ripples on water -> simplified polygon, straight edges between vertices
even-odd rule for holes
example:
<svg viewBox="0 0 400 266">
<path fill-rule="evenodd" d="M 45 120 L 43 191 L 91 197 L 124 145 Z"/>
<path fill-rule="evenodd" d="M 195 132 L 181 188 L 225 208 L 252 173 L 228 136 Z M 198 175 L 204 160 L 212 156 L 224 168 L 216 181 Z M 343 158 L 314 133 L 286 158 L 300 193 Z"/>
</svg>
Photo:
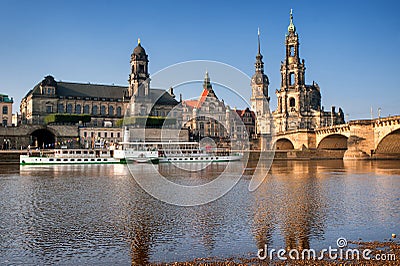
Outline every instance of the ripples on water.
<svg viewBox="0 0 400 266">
<path fill-rule="evenodd" d="M 39 167 L 0 166 L 0 264 L 30 263 L 35 264 L 61 263 L 66 264 L 145 264 L 150 262 L 190 260 L 197 257 L 255 257 L 257 249 L 267 244 L 272 248 L 323 248 L 334 245 L 338 237 L 356 240 L 384 240 L 394 232 L 400 235 L 400 166 L 398 161 L 377 162 L 307 161 L 303 162 L 275 162 L 263 184 L 255 192 L 249 193 L 248 188 L 252 172 L 251 165 L 239 182 L 228 194 L 212 203 L 195 207 L 178 207 L 163 203 L 146 194 L 136 183 L 125 165 L 50 166 Z M 206 172 L 192 172 L 183 179 L 175 169 L 164 164 L 159 166 L 161 172 L 168 175 L 170 180 L 190 185 L 205 183 L 225 168 L 221 165 L 214 165 Z"/>
</svg>

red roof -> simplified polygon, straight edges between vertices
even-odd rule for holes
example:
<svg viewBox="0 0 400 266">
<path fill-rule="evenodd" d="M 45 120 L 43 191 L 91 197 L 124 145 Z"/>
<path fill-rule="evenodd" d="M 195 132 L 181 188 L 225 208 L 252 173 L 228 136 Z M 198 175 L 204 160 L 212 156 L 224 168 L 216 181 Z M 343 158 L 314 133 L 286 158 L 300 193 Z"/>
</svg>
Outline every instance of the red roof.
<svg viewBox="0 0 400 266">
<path fill-rule="evenodd" d="M 254 119 L 256 119 L 255 113 L 253 111 L 249 111 L 251 110 L 247 107 L 247 108 L 243 110 L 237 109 L 236 111 L 239 116 L 240 117 L 242 118 L 246 112 L 250 112 L 251 113 L 251 117 Z"/>
<path fill-rule="evenodd" d="M 187 100 L 183 101 L 185 104 L 194 108 L 199 108 L 203 103 L 207 97 L 209 93 L 209 90 L 205 89 L 204 88 L 198 100 Z"/>
</svg>

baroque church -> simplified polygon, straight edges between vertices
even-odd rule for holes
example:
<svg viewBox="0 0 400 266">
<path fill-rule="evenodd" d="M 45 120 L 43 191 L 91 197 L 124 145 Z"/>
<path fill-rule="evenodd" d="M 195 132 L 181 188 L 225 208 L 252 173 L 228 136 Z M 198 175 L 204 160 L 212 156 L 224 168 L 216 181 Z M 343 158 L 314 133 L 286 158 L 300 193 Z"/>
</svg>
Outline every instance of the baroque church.
<svg viewBox="0 0 400 266">
<path fill-rule="evenodd" d="M 341 108 L 336 112 L 334 105 L 330 111 L 325 111 L 321 105 L 321 91 L 319 85 L 314 82 L 310 85 L 306 84 L 305 79 L 305 63 L 304 59 L 300 59 L 299 50 L 299 38 L 293 20 L 293 15 L 291 10 L 290 15 L 290 21 L 285 39 L 285 60 L 281 62 L 281 84 L 280 89 L 276 90 L 277 102 L 277 109 L 271 114 L 269 107 L 269 101 L 268 90 L 269 82 L 268 78 L 264 73 L 264 65 L 260 51 L 260 40 L 258 35 L 258 52 L 256 57 L 255 72 L 251 80 L 252 94 L 251 98 L 252 108 L 255 111 L 257 119 L 256 124 L 257 132 L 258 136 L 273 134 L 270 122 L 273 118 L 274 132 L 280 134 L 290 131 L 297 130 L 313 130 L 320 127 L 336 125 L 345 123 L 344 118 L 344 114 Z"/>
<path fill-rule="evenodd" d="M 310 85 L 306 84 L 305 77 L 305 59 L 300 59 L 299 38 L 293 20 L 292 9 L 290 15 L 290 21 L 285 39 L 285 51 L 286 55 L 284 61 L 281 62 L 281 85 L 280 89 L 276 90 L 277 102 L 277 108 L 273 113 L 276 132 L 282 132 L 299 129 L 312 130 L 320 127 L 331 126 L 344 123 L 344 113 L 340 107 L 337 113 L 333 105 L 330 111 L 325 111 L 321 104 L 321 91 L 319 86 L 315 81 Z"/>
</svg>

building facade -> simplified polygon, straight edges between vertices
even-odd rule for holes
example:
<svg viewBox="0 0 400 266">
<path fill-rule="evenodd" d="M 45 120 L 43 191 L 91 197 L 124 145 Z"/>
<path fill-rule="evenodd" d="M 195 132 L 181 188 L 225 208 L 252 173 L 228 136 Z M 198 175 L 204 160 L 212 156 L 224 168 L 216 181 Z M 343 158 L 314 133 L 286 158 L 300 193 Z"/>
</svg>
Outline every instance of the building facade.
<svg viewBox="0 0 400 266">
<path fill-rule="evenodd" d="M 318 84 L 314 82 L 310 85 L 307 85 L 305 79 L 305 72 L 306 68 L 304 59 L 300 59 L 299 46 L 299 37 L 296 31 L 296 28 L 293 22 L 292 10 L 290 16 L 290 23 L 288 27 L 288 32 L 285 39 L 285 49 L 286 55 L 284 60 L 281 64 L 281 84 L 280 89 L 276 90 L 277 102 L 277 108 L 273 113 L 275 128 L 276 132 L 283 132 L 300 129 L 313 130 L 320 127 L 326 126 L 330 126 L 344 123 L 344 113 L 340 107 L 337 113 L 334 106 L 330 111 L 325 111 L 321 104 L 321 91 Z"/>
<path fill-rule="evenodd" d="M 0 109 L 1 115 L 0 117 L 2 126 L 12 126 L 12 112 L 13 98 L 11 98 L 7 95 L 3 94 L 0 94 Z"/>
<path fill-rule="evenodd" d="M 217 96 L 212 86 L 208 72 L 206 72 L 204 79 L 202 92 L 199 98 L 195 100 L 186 100 L 182 101 L 182 110 L 183 126 L 188 129 L 195 140 L 198 140 L 205 137 L 209 137 L 217 140 L 232 139 L 248 139 L 253 131 L 247 131 L 247 129 L 253 129 L 250 124 L 251 123 L 248 119 L 246 110 L 232 110 L 229 106 L 225 104 L 224 100 L 220 100 Z M 247 126 L 242 120 L 242 115 L 247 123 Z"/>
<path fill-rule="evenodd" d="M 148 56 L 139 42 L 131 55 L 131 69 L 129 77 L 129 86 L 104 85 L 100 84 L 64 82 L 55 80 L 53 76 L 49 75 L 30 90 L 22 100 L 20 105 L 21 121 L 24 124 L 46 124 L 46 119 L 49 115 L 62 114 L 71 116 L 84 115 L 90 116 L 90 122 L 86 122 L 79 126 L 96 127 L 110 127 L 121 126 L 118 122 L 122 120 L 129 106 L 132 107 L 131 115 L 157 115 L 167 116 L 169 110 L 179 103 L 174 99 L 173 90 L 169 92 L 159 89 L 150 89 L 150 82 L 148 70 Z"/>
<path fill-rule="evenodd" d="M 246 133 L 250 139 L 254 139 L 257 137 L 256 132 L 256 116 L 254 112 L 255 111 L 251 111 L 250 108 L 242 109 L 243 110 L 236 109 L 237 116 L 238 115 L 242 121 L 244 128 Z"/>
<path fill-rule="evenodd" d="M 124 97 L 124 93 L 128 87 L 108 85 L 76 83 L 57 81 L 51 75 L 47 76 L 31 90 L 28 93 L 22 100 L 20 105 L 21 121 L 24 124 L 44 124 L 46 115 L 57 114 L 80 115 L 85 114 L 91 116 L 91 120 L 88 126 L 103 126 L 107 124 L 114 124 L 119 119 L 123 118 L 126 106 L 130 99 Z"/>
</svg>

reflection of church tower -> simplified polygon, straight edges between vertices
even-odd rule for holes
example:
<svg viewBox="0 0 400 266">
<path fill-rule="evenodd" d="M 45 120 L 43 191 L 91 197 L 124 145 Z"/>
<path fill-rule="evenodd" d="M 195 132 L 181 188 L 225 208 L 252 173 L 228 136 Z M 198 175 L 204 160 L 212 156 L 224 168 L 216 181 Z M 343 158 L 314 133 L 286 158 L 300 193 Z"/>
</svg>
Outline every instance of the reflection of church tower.
<svg viewBox="0 0 400 266">
<path fill-rule="evenodd" d="M 148 77 L 149 79 L 148 66 L 148 56 L 145 51 L 145 49 L 141 46 L 140 39 L 138 39 L 138 45 L 134 50 L 131 56 L 131 62 L 130 60 L 131 68 L 131 73 L 129 77 L 129 87 L 128 91 L 129 97 L 135 96 L 136 97 L 144 97 L 148 96 L 149 92 L 149 82 Z"/>
<path fill-rule="evenodd" d="M 255 73 L 252 77 L 251 81 L 252 93 L 250 101 L 251 101 L 252 109 L 256 115 L 256 131 L 257 135 L 262 136 L 269 134 L 271 134 L 270 121 L 271 115 L 270 117 L 269 103 L 270 97 L 269 99 L 268 93 L 269 79 L 264 73 L 264 64 L 262 60 L 263 56 L 261 55 L 260 48 L 260 34 L 258 30 L 258 52 L 256 56 L 255 69 Z M 262 139 L 261 149 L 264 150 L 266 149 L 266 141 Z"/>
</svg>

